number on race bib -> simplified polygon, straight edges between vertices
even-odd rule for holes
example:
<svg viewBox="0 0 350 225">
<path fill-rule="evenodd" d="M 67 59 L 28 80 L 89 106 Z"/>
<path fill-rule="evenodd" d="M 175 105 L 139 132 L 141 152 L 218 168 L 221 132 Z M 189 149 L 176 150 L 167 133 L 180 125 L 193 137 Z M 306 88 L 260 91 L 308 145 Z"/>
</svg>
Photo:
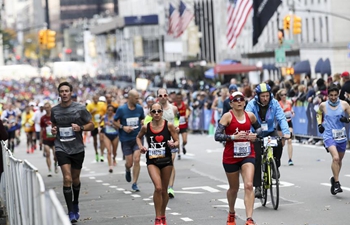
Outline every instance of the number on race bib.
<svg viewBox="0 0 350 225">
<path fill-rule="evenodd" d="M 240 158 L 249 156 L 251 152 L 251 143 L 249 142 L 234 142 L 234 152 L 233 157 L 236 158 Z"/>
<path fill-rule="evenodd" d="M 148 149 L 149 158 L 151 159 L 158 158 L 164 158 L 165 156 L 165 148 L 159 148 L 155 149 Z"/>
</svg>

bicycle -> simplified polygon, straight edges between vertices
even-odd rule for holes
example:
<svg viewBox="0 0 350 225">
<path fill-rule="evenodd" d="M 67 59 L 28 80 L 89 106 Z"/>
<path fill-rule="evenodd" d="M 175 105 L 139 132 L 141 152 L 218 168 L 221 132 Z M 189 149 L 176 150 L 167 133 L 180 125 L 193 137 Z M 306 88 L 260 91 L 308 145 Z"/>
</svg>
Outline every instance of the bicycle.
<svg viewBox="0 0 350 225">
<path fill-rule="evenodd" d="M 274 209 L 277 210 L 279 205 L 279 182 L 278 171 L 275 160 L 273 156 L 273 147 L 276 147 L 281 139 L 280 137 L 273 137 L 267 136 L 269 137 L 259 138 L 262 143 L 262 160 L 261 164 L 263 177 L 262 180 L 262 196 L 261 200 L 262 206 L 265 206 L 267 202 L 267 190 L 270 189 L 271 201 Z M 275 179 L 272 178 L 272 174 L 275 174 Z"/>
</svg>

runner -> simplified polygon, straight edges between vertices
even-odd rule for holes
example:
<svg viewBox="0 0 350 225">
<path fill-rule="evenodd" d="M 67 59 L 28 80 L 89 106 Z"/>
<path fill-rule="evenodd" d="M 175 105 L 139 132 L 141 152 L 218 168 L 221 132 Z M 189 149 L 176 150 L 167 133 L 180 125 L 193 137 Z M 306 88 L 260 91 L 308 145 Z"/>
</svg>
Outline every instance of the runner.
<svg viewBox="0 0 350 225">
<path fill-rule="evenodd" d="M 173 105 L 169 103 L 168 98 L 167 90 L 163 88 L 159 88 L 157 92 L 158 100 L 163 109 L 162 118 L 166 120 L 170 123 L 174 124 L 175 128 L 176 126 L 176 131 L 179 132 L 178 122 L 179 121 L 175 122 L 175 118 L 178 113 L 178 108 Z M 175 166 L 173 166 L 172 171 L 172 172 L 169 183 L 168 192 L 170 198 L 174 198 L 175 196 L 173 188 L 175 179 Z M 172 150 L 171 148 L 173 165 L 174 165 L 174 160 L 176 156 L 176 153 L 180 150 L 177 148 L 173 148 Z"/>
<path fill-rule="evenodd" d="M 158 103 L 152 104 L 151 111 L 152 121 L 143 126 L 136 139 L 138 145 L 142 153 L 146 153 L 147 167 L 149 175 L 154 185 L 153 199 L 156 217 L 155 220 L 155 225 L 166 225 L 166 218 L 165 214 L 166 208 L 169 198 L 167 191 L 167 187 L 169 182 L 172 171 L 171 149 L 178 147 L 178 135 L 174 125 L 162 118 L 163 111 L 162 106 Z M 142 140 L 144 135 L 146 135 L 148 145 L 148 149 L 143 146 Z"/>
<path fill-rule="evenodd" d="M 45 103 L 44 105 L 44 109 L 46 113 L 46 114 L 41 117 L 40 122 L 41 132 L 40 137 L 41 137 L 40 141 L 44 146 L 45 155 L 49 173 L 48 172 L 48 177 L 52 177 L 51 166 L 51 157 L 50 150 L 51 148 L 53 153 L 54 159 L 54 169 L 55 173 L 58 173 L 58 166 L 55 154 L 55 149 L 54 142 L 56 138 L 56 136 L 51 133 L 52 126 L 51 117 L 51 104 L 49 103 Z"/>
<path fill-rule="evenodd" d="M 63 192 L 68 210 L 69 219 L 73 223 L 77 222 L 80 216 L 79 211 L 79 196 L 81 184 L 80 181 L 80 176 L 81 170 L 85 156 L 85 152 L 82 134 L 83 130 L 92 131 L 94 127 L 91 114 L 86 109 L 84 105 L 72 101 L 71 97 L 73 89 L 71 84 L 67 82 L 61 82 L 58 87 L 58 92 L 62 102 L 51 109 L 51 118 L 52 126 L 51 133 L 56 136 L 55 144 L 56 158 L 63 174 Z"/>
<path fill-rule="evenodd" d="M 254 201 L 253 185 L 255 156 L 254 146 L 252 142 L 256 139 L 257 134 L 250 131 L 252 125 L 257 131 L 261 127 L 253 113 L 244 111 L 245 101 L 243 94 L 237 91 L 231 94 L 229 98 L 232 109 L 223 115 L 216 130 L 215 137 L 215 141 L 226 141 L 225 148 L 223 154 L 223 166 L 228 180 L 229 186 L 227 193 L 227 198 L 229 206 L 229 212 L 227 221 L 227 225 L 236 225 L 235 218 L 235 204 L 239 187 L 239 174 L 241 173 L 244 185 L 244 202 L 246 209 L 246 225 L 255 225 L 253 218 L 252 220 Z"/>
<path fill-rule="evenodd" d="M 139 94 L 135 89 L 128 91 L 128 96 L 127 103 L 122 105 L 118 108 L 114 118 L 114 123 L 115 127 L 119 128 L 119 135 L 121 143 L 122 150 L 125 157 L 125 164 L 126 172 L 125 176 L 127 183 L 132 181 L 132 190 L 138 192 L 139 190 L 137 183 L 140 171 L 140 150 L 136 142 L 136 137 L 139 131 L 145 117 L 142 106 L 138 105 L 139 99 Z M 131 167 L 133 167 L 133 179 L 131 176 Z"/>
<path fill-rule="evenodd" d="M 34 127 L 34 121 L 32 120 L 34 113 L 31 109 L 31 107 L 26 105 L 25 110 L 22 115 L 22 127 L 23 127 L 26 134 L 27 142 L 27 153 L 34 153 L 34 145 L 33 138 L 35 130 Z"/>
<path fill-rule="evenodd" d="M 346 130 L 344 124 L 350 122 L 349 118 L 345 118 L 345 111 L 349 116 L 350 112 L 350 108 L 349 104 L 345 101 L 339 99 L 339 88 L 335 85 L 331 85 L 328 89 L 328 101 L 320 103 L 319 109 L 317 113 L 317 120 L 319 132 L 321 133 L 324 141 L 324 145 L 326 149 L 332 156 L 332 161 L 331 168 L 333 175 L 330 180 L 331 184 L 331 194 L 335 195 L 339 193 L 343 192 L 339 180 L 339 176 L 342 165 L 342 161 L 344 157 L 346 148 L 347 140 Z M 324 120 L 322 123 L 322 113 Z"/>
<path fill-rule="evenodd" d="M 44 105 L 43 103 L 39 103 L 38 105 L 39 109 L 34 112 L 33 120 L 35 124 L 34 126 L 35 128 L 35 137 L 34 141 L 35 151 L 36 149 L 36 141 L 39 141 L 39 148 L 41 152 L 42 150 L 42 139 L 40 135 L 41 133 L 41 127 L 40 123 L 41 117 L 45 115 L 46 113 L 44 109 Z"/>
<path fill-rule="evenodd" d="M 107 148 L 107 159 L 109 167 L 109 172 L 113 174 L 113 167 L 116 166 L 117 162 L 116 160 L 118 144 L 119 142 L 119 131 L 115 129 L 113 122 L 113 120 L 115 113 L 116 109 L 111 105 L 110 104 L 107 108 L 107 112 L 104 116 L 104 127 L 102 133 L 105 147 Z"/>
<path fill-rule="evenodd" d="M 180 116 L 179 123 L 179 133 L 181 134 L 182 140 L 182 145 L 183 153 L 184 155 L 188 152 L 187 151 L 185 147 L 187 143 L 187 136 L 188 120 L 188 116 L 191 112 L 191 111 L 187 104 L 183 101 L 183 97 L 180 91 L 176 95 L 175 101 L 174 104 L 177 108 Z M 180 153 L 180 151 L 179 150 L 178 156 L 179 160 L 181 158 Z M 189 110 L 189 114 L 188 112 Z"/>
</svg>

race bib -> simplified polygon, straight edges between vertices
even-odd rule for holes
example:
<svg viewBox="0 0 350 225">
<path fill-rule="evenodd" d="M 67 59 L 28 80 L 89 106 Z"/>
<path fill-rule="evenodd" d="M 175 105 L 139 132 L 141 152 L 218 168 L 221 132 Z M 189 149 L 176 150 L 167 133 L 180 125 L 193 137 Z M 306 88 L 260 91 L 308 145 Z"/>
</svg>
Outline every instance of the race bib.
<svg viewBox="0 0 350 225">
<path fill-rule="evenodd" d="M 149 148 L 148 151 L 149 157 L 150 159 L 159 158 L 164 158 L 165 156 L 165 148 L 159 148 L 155 149 Z"/>
<path fill-rule="evenodd" d="M 249 142 L 234 142 L 234 153 L 233 157 L 236 158 L 246 157 L 250 155 L 251 151 L 251 143 Z"/>
<path fill-rule="evenodd" d="M 332 135 L 334 140 L 345 140 L 346 138 L 346 133 L 345 133 L 346 131 L 344 126 L 342 129 L 332 129 Z"/>
<path fill-rule="evenodd" d="M 27 123 L 26 122 L 25 127 L 29 128 L 33 126 L 29 123 Z"/>
<path fill-rule="evenodd" d="M 179 119 L 179 124 L 181 125 L 186 124 L 186 120 L 185 116 L 181 116 Z"/>
<path fill-rule="evenodd" d="M 278 142 L 276 138 L 268 137 L 264 137 L 263 140 L 263 144 L 265 148 L 270 147 L 274 147 L 278 146 Z"/>
<path fill-rule="evenodd" d="M 114 127 L 107 125 L 106 125 L 105 129 L 106 127 L 105 132 L 108 134 L 113 134 L 117 133 L 116 129 Z"/>
<path fill-rule="evenodd" d="M 127 118 L 126 121 L 127 126 L 131 126 L 135 127 L 139 125 L 139 118 L 137 117 L 130 117 L 132 118 Z"/>
<path fill-rule="evenodd" d="M 262 131 L 268 131 L 268 124 L 266 122 L 262 122 L 264 123 L 261 123 L 261 127 Z"/>
<path fill-rule="evenodd" d="M 100 114 L 95 114 L 94 117 L 95 122 L 99 123 L 100 121 L 100 116 L 101 118 Z"/>
<path fill-rule="evenodd" d="M 59 129 L 60 137 L 60 141 L 65 142 L 67 142 L 72 141 L 76 139 L 75 132 L 74 132 L 72 127 L 60 127 Z"/>
<path fill-rule="evenodd" d="M 55 137 L 55 135 L 53 135 L 51 129 L 52 131 L 52 126 L 50 125 L 46 127 L 46 137 L 49 138 Z"/>
</svg>

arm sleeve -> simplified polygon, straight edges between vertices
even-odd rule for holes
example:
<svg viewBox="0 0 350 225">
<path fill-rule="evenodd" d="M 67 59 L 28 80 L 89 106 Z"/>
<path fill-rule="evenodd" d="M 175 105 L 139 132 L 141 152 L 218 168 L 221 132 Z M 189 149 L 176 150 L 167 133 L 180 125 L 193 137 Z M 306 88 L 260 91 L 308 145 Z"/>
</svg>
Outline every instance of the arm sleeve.
<svg viewBox="0 0 350 225">
<path fill-rule="evenodd" d="M 225 140 L 229 139 L 229 135 L 227 135 L 224 133 L 225 129 L 225 126 L 219 123 L 219 124 L 216 130 L 215 135 L 215 137 L 214 135 L 216 141 L 227 141 Z"/>
</svg>

